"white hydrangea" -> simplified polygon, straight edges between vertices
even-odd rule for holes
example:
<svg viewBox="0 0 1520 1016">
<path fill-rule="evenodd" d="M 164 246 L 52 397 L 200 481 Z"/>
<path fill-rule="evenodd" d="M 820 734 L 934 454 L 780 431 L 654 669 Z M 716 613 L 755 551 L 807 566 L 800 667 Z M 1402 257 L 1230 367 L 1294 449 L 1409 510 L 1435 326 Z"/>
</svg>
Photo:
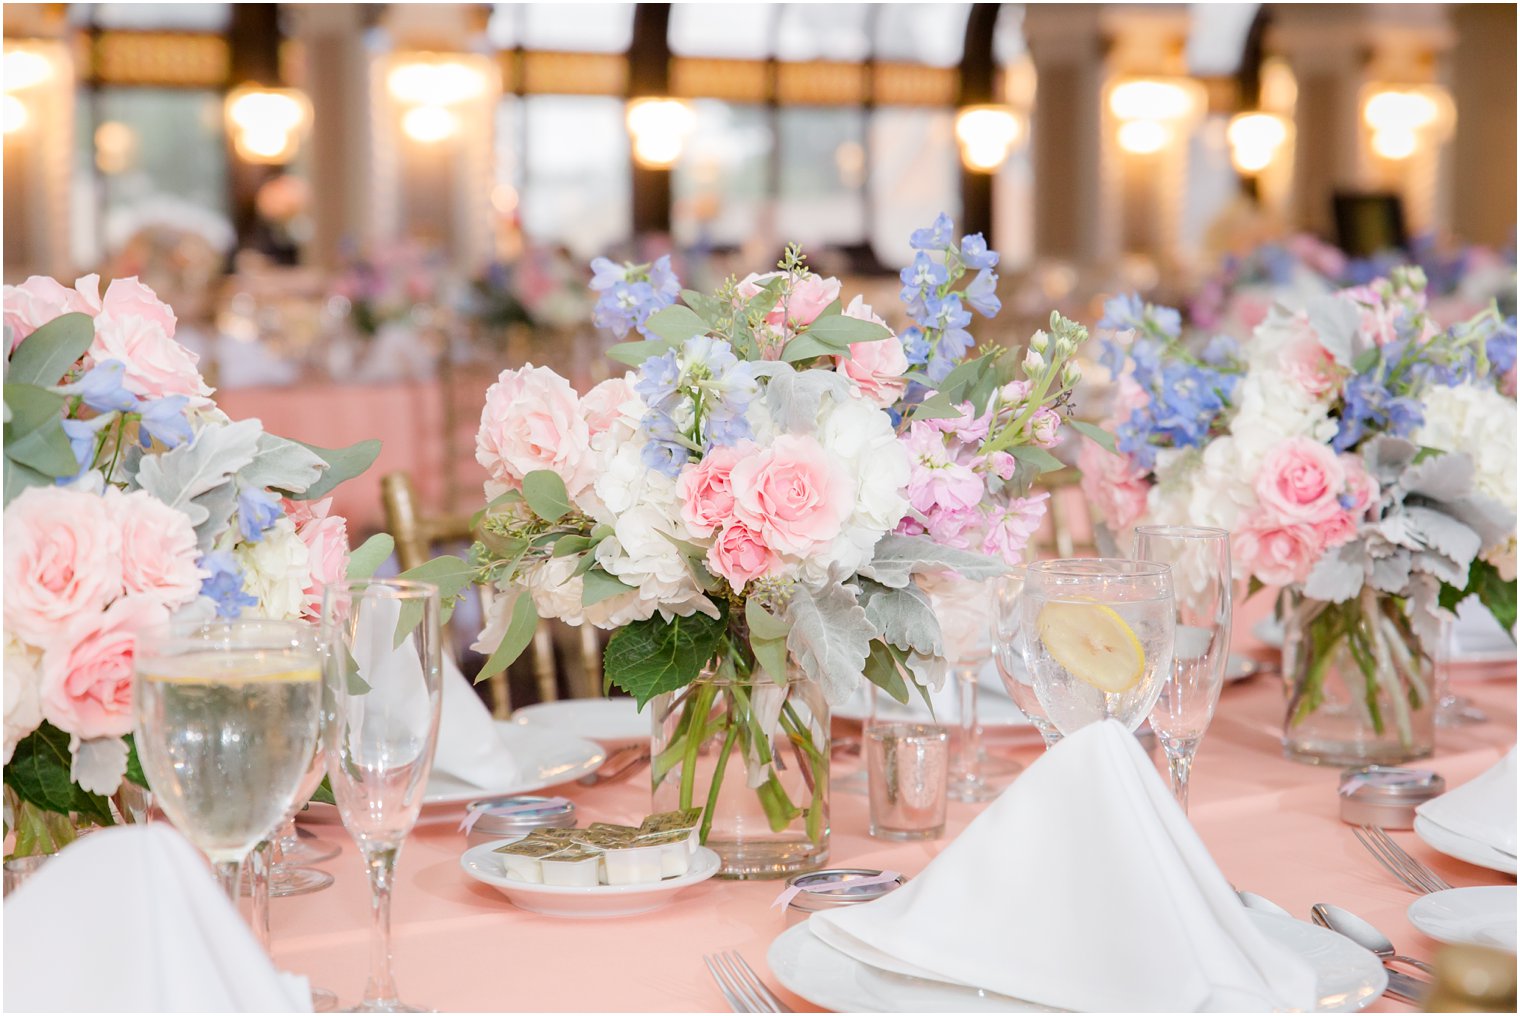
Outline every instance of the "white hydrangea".
<svg viewBox="0 0 1520 1016">
<path fill-rule="evenodd" d="M 654 500 L 637 503 L 619 515 L 613 523 L 613 534 L 597 545 L 596 554 L 598 563 L 603 570 L 636 589 L 640 601 L 648 607 L 647 618 L 657 609 L 666 617 L 687 616 L 698 611 L 716 617 L 717 610 L 697 584 L 683 552 L 671 536 L 685 533 L 673 498 L 667 505 Z"/>
<path fill-rule="evenodd" d="M 40 663 L 41 651 L 6 632 L 3 652 L 4 682 L 4 762 L 9 763 L 17 743 L 37 728 L 42 721 Z"/>
<path fill-rule="evenodd" d="M 1436 386 L 1428 391 L 1423 399 L 1424 422 L 1412 437 L 1416 444 L 1445 451 L 1465 453 L 1472 457 L 1475 467 L 1475 485 L 1478 491 L 1502 503 L 1513 514 L 1517 507 L 1517 409 L 1515 401 L 1486 386 L 1463 384 L 1455 386 Z M 1516 537 L 1512 531 L 1507 538 L 1483 550 L 1482 558 L 1495 566 L 1507 582 L 1516 576 Z"/>
<path fill-rule="evenodd" d="M 288 517 L 281 517 L 257 542 L 240 544 L 233 549 L 234 556 L 244 575 L 244 589 L 259 600 L 258 606 L 247 610 L 247 615 L 278 620 L 292 620 L 300 618 L 307 601 L 304 591 L 310 579 L 309 551 L 296 532 L 294 524 Z"/>
</svg>

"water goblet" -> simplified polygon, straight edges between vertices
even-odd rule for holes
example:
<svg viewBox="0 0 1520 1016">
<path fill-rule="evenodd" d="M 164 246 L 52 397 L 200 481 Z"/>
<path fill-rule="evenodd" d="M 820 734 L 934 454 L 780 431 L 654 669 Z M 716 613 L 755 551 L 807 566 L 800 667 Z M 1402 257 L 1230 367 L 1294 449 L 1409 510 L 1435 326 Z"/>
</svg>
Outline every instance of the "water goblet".
<svg viewBox="0 0 1520 1016">
<path fill-rule="evenodd" d="M 1187 526 L 1141 526 L 1136 528 L 1133 555 L 1136 559 L 1170 566 L 1176 617 L 1173 665 L 1149 721 L 1166 755 L 1174 796 L 1186 814 L 1192 760 L 1216 709 L 1227 668 L 1232 615 L 1229 533 L 1224 529 Z"/>
<path fill-rule="evenodd" d="M 421 1012 L 399 1000 L 392 973 L 390 905 L 397 855 L 420 813 L 436 746 L 442 691 L 439 594 L 436 585 L 401 580 L 333 584 L 324 590 L 323 627 L 329 641 L 323 699 L 324 740 L 330 780 L 342 821 L 359 848 L 370 880 L 373 926 L 371 966 L 362 1001 L 351 1012 Z"/>
<path fill-rule="evenodd" d="M 1024 664 L 1021 646 L 1021 622 L 1020 603 L 1026 579 L 1025 566 L 1017 566 L 1001 579 L 997 588 L 997 609 L 994 618 L 994 658 L 1004 685 L 1014 703 L 1038 730 L 1047 749 L 1054 746 L 1063 736 L 1050 720 L 1036 694 L 1028 668 Z"/>
</svg>

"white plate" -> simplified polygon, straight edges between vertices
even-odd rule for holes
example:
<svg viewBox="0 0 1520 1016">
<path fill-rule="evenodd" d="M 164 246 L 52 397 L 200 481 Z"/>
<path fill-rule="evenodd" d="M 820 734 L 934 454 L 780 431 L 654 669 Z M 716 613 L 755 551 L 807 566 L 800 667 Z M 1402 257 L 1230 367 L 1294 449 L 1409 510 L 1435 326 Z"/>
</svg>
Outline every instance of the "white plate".
<svg viewBox="0 0 1520 1016">
<path fill-rule="evenodd" d="M 1228 656 L 1224 680 L 1225 685 L 1248 679 L 1270 669 L 1267 665 L 1260 662 L 1241 655 L 1233 654 Z"/>
<path fill-rule="evenodd" d="M 1448 829 L 1420 815 L 1415 815 L 1413 828 L 1418 837 L 1430 847 L 1448 856 L 1492 870 L 1513 875 L 1517 874 L 1517 860 L 1479 841 Z"/>
<path fill-rule="evenodd" d="M 1517 890 L 1515 886 L 1488 886 L 1453 889 L 1424 896 L 1409 906 L 1407 915 L 1411 923 L 1424 934 L 1439 941 L 1454 944 L 1469 944 L 1500 948 L 1514 953 L 1517 945 L 1517 927 L 1516 916 Z"/>
<path fill-rule="evenodd" d="M 962 986 L 886 972 L 864 964 L 825 944 L 802 922 L 775 938 L 766 957 L 771 971 L 784 986 L 816 1005 L 841 1012 L 1026 1012 L 1053 1010 L 1009 997 Z M 1317 1011 L 1354 1011 L 1364 1008 L 1382 995 L 1387 983 L 1386 972 L 1375 955 L 1338 935 L 1305 922 L 1252 911 L 1250 915 L 1270 939 L 1308 961 L 1316 972 L 1318 993 Z"/>
<path fill-rule="evenodd" d="M 535 704 L 517 710 L 511 715 L 514 723 L 552 728 L 611 747 L 639 743 L 648 743 L 651 739 L 651 722 L 648 714 L 640 714 L 633 698 L 597 698 L 593 699 L 575 699 Z"/>
<path fill-rule="evenodd" d="M 493 887 L 519 908 L 550 916 L 574 918 L 598 918 L 630 916 L 655 910 L 670 903 L 681 890 L 709 879 L 718 871 L 721 863 L 717 854 L 709 848 L 698 847 L 687 874 L 656 883 L 620 886 L 572 887 L 541 885 L 510 879 L 504 874 L 499 856 L 493 853 L 495 847 L 512 842 L 521 837 L 510 837 L 470 848 L 461 856 L 460 865 L 467 876 Z"/>
<path fill-rule="evenodd" d="M 504 780 L 498 785 L 479 787 L 462 779 L 436 771 L 431 772 L 423 804 L 465 803 L 484 797 L 523 793 L 575 780 L 596 770 L 606 758 L 604 750 L 594 742 L 551 728 L 514 724 L 508 721 L 495 721 L 498 736 L 510 751 L 522 775 L 514 780 Z"/>
</svg>

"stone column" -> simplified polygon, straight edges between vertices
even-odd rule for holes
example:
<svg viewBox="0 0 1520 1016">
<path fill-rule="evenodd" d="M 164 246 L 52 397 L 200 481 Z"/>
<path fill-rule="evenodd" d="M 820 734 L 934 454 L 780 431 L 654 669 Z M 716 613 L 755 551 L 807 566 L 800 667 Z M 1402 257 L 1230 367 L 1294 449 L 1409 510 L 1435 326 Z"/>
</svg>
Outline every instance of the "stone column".
<svg viewBox="0 0 1520 1016">
<path fill-rule="evenodd" d="M 1449 81 L 1458 114 L 1451 147 L 1451 224 L 1453 232 L 1464 241 L 1500 247 L 1513 241 L 1517 217 L 1516 194 L 1516 8 L 1511 4 L 1457 4 L 1449 13 L 1456 33 L 1449 61 Z"/>
</svg>

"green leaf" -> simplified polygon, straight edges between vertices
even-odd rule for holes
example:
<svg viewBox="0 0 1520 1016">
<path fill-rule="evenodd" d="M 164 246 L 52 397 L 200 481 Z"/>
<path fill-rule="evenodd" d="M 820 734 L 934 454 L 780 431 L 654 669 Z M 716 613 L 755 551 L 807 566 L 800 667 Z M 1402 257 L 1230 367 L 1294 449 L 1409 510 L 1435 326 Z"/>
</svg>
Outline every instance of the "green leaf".
<svg viewBox="0 0 1520 1016">
<path fill-rule="evenodd" d="M 674 348 L 672 343 L 661 340 L 636 340 L 616 344 L 608 348 L 606 355 L 613 360 L 634 367 L 640 367 L 646 359 L 661 355 Z"/>
<path fill-rule="evenodd" d="M 783 619 L 772 614 L 754 599 L 746 601 L 745 614 L 751 636 L 766 639 L 784 638 L 790 630 L 790 624 Z"/>
<path fill-rule="evenodd" d="M 79 359 L 87 352 L 94 339 L 94 322 L 90 316 L 78 312 L 61 315 L 32 332 L 12 353 L 6 372 L 6 381 L 47 387 L 58 384 Z"/>
<path fill-rule="evenodd" d="M 957 404 L 953 403 L 944 392 L 938 392 L 923 401 L 911 410 L 910 418 L 914 420 L 951 419 L 959 418 L 963 413 Z"/>
<path fill-rule="evenodd" d="M 848 356 L 848 347 L 836 346 L 823 339 L 814 336 L 809 332 L 799 335 L 787 343 L 783 350 L 781 359 L 786 362 L 793 363 L 819 356 Z"/>
<path fill-rule="evenodd" d="M 716 652 L 726 628 L 726 616 L 714 618 L 701 614 L 667 620 L 657 614 L 648 619 L 631 623 L 618 630 L 609 641 L 604 657 L 604 669 L 610 683 L 632 695 L 640 709 L 656 695 L 681 688 L 697 678 Z"/>
<path fill-rule="evenodd" d="M 1377 346 L 1364 351 L 1355 358 L 1352 365 L 1355 373 L 1360 374 L 1368 373 L 1378 362 L 1381 356 L 1381 349 Z"/>
<path fill-rule="evenodd" d="M 505 670 L 517 659 L 532 640 L 540 620 L 531 597 L 526 591 L 519 591 L 512 605 L 512 611 L 507 628 L 500 643 L 492 652 L 475 680 L 477 684 Z"/>
<path fill-rule="evenodd" d="M 1116 442 L 1113 435 L 1099 427 L 1086 421 L 1072 419 L 1066 421 L 1066 424 L 1093 441 L 1109 452 L 1117 454 Z"/>
<path fill-rule="evenodd" d="M 908 684 L 898 667 L 895 656 L 890 647 L 879 641 L 873 641 L 864 668 L 865 677 L 900 703 L 907 704 L 909 700 Z"/>
<path fill-rule="evenodd" d="M 34 487 L 52 486 L 55 479 L 15 462 L 7 456 L 3 459 L 3 490 L 4 502 L 7 506 L 11 501 L 26 489 Z"/>
<path fill-rule="evenodd" d="M 727 309 L 723 303 L 715 297 L 692 290 L 683 290 L 681 294 L 681 300 L 697 314 L 703 321 L 709 330 L 716 328 L 719 321 L 726 316 Z"/>
<path fill-rule="evenodd" d="M 573 534 L 563 534 L 554 544 L 551 557 L 556 558 L 566 557 L 583 552 L 593 547 L 596 543 L 590 537 Z"/>
<path fill-rule="evenodd" d="M 772 311 L 781 297 L 782 291 L 787 282 L 786 275 L 778 275 L 772 279 L 754 296 L 745 304 L 745 313 L 752 320 L 764 317 Z"/>
<path fill-rule="evenodd" d="M 474 566 L 456 556 L 445 555 L 401 573 L 398 578 L 434 584 L 439 588 L 441 611 L 440 623 L 446 623 L 458 598 L 466 587 L 474 581 L 478 571 Z M 423 603 L 411 598 L 402 600 L 394 645 L 398 648 L 423 618 Z"/>
<path fill-rule="evenodd" d="M 551 470 L 541 469 L 530 472 L 523 477 L 523 493 L 530 509 L 544 521 L 555 522 L 569 512 L 572 506 L 564 483 L 560 476 Z"/>
<path fill-rule="evenodd" d="M 679 344 L 692 337 L 705 334 L 710 330 L 708 323 L 692 310 L 677 303 L 650 315 L 645 322 L 645 328 L 669 342 Z"/>
<path fill-rule="evenodd" d="M 369 468 L 380 453 L 382 443 L 377 439 L 368 439 L 340 449 L 330 449 L 298 441 L 294 443 L 302 445 L 322 458 L 328 465 L 321 478 L 304 491 L 290 495 L 292 500 L 316 500 L 327 496 L 340 484 L 361 474 Z"/>
<path fill-rule="evenodd" d="M 125 737 L 128 748 L 127 766 L 125 774 L 125 779 L 137 786 L 147 788 L 148 784 L 145 774 L 142 769 L 141 762 L 135 747 L 134 736 L 130 734 Z"/>
<path fill-rule="evenodd" d="M 34 430 L 51 420 L 61 418 L 66 400 L 63 396 L 37 385 L 6 381 L 3 387 L 5 405 L 11 416 L 4 426 L 7 443 Z"/>
<path fill-rule="evenodd" d="M 44 721 L 40 727 L 18 743 L 10 761 L 4 768 L 4 783 L 23 800 L 42 810 L 64 814 L 77 812 L 103 825 L 113 824 L 107 800 L 103 796 L 87 792 L 72 782 L 71 774 L 70 735 Z"/>
<path fill-rule="evenodd" d="M 774 681 L 780 684 L 785 684 L 787 680 L 789 655 L 784 637 L 777 639 L 759 638 L 752 634 L 749 641 L 757 662 Z"/>
<path fill-rule="evenodd" d="M 7 458 L 21 465 L 53 478 L 72 476 L 79 471 L 79 466 L 63 428 L 61 419 L 56 418 L 14 441 L 7 435 L 5 446 L 5 454 Z"/>
<path fill-rule="evenodd" d="M 874 322 L 838 314 L 830 316 L 819 316 L 803 333 L 838 347 L 846 348 L 854 343 L 884 340 L 892 335 L 890 329 Z"/>
<path fill-rule="evenodd" d="M 583 606 L 590 606 L 636 588 L 623 582 L 600 568 L 592 567 L 583 574 L 583 591 L 582 600 Z"/>
<path fill-rule="evenodd" d="M 1442 584 L 1439 596 L 1439 605 L 1448 610 L 1455 611 L 1459 604 L 1470 596 L 1477 596 L 1479 601 L 1513 639 L 1517 616 L 1517 581 L 1505 581 L 1494 566 L 1486 561 L 1480 559 L 1473 561 L 1469 567 L 1467 585 L 1459 589 L 1453 585 Z"/>
<path fill-rule="evenodd" d="M 332 805 L 337 805 L 334 795 L 329 776 L 325 775 L 318 787 L 311 796 L 309 803 L 316 803 Z"/>
<path fill-rule="evenodd" d="M 379 533 L 372 536 L 359 547 L 352 551 L 346 572 L 346 578 L 352 581 L 369 579 L 394 550 L 394 539 L 389 533 Z"/>
<path fill-rule="evenodd" d="M 1017 459 L 1034 467 L 1040 473 L 1063 469 L 1066 465 L 1045 449 L 1031 445 L 1026 446 L 1017 446 L 1009 449 L 1010 453 Z"/>
</svg>

